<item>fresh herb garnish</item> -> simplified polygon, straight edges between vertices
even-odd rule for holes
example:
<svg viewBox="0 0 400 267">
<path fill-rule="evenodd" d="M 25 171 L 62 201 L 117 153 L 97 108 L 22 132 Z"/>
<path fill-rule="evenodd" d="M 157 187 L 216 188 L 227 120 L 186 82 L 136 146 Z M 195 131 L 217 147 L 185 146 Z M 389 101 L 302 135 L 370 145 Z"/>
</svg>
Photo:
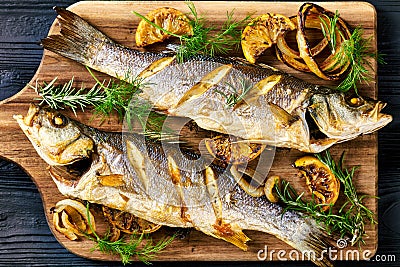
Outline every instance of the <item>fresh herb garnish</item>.
<svg viewBox="0 0 400 267">
<path fill-rule="evenodd" d="M 282 180 L 280 185 L 276 184 L 275 189 L 280 200 L 286 205 L 285 210 L 292 210 L 302 212 L 316 220 L 322 228 L 323 226 L 329 235 L 334 232 L 338 232 L 342 238 L 349 235 L 351 236 L 350 245 L 365 243 L 363 239 L 365 236 L 365 225 L 368 221 L 372 224 L 376 224 L 375 214 L 362 203 L 364 199 L 371 196 L 364 195 L 358 196 L 353 182 L 353 178 L 357 167 L 347 169 L 343 167 L 344 153 L 341 156 L 337 164 L 327 150 L 324 155 L 316 153 L 316 157 L 327 166 L 338 179 L 342 183 L 347 200 L 341 207 L 338 212 L 334 215 L 332 205 L 327 212 L 321 212 L 321 204 L 317 204 L 313 198 L 309 203 L 302 199 L 304 193 L 299 195 L 291 185 L 287 181 Z"/>
<path fill-rule="evenodd" d="M 337 9 L 336 11 L 333 18 L 330 18 L 328 15 L 324 14 L 322 15 L 329 21 L 329 25 L 321 15 L 319 18 L 321 22 L 321 29 L 324 36 L 329 42 L 331 49 L 331 53 L 335 55 L 336 45 L 336 37 L 338 29 L 337 26 L 337 22 L 340 16 Z"/>
<path fill-rule="evenodd" d="M 227 94 L 219 90 L 215 89 L 214 91 L 222 96 L 226 99 L 226 105 L 229 107 L 233 107 L 238 103 L 243 100 L 253 86 L 251 82 L 245 79 L 242 79 L 238 82 L 240 82 L 240 87 L 239 89 L 234 86 L 230 83 L 226 83 L 227 87 L 231 93 Z"/>
<path fill-rule="evenodd" d="M 53 86 L 57 79 L 57 76 L 49 83 L 44 83 L 44 86 L 40 85 L 36 81 L 36 86 L 28 85 L 34 89 L 37 94 L 41 97 L 41 101 L 40 105 L 45 103 L 54 109 L 64 109 L 65 106 L 70 107 L 76 116 L 76 111 L 79 107 L 83 111 L 88 106 L 97 106 L 105 99 L 105 95 L 97 84 L 92 87 L 89 91 L 85 93 L 86 90 L 83 86 L 79 89 L 73 88 L 73 78 L 62 86 Z"/>
<path fill-rule="evenodd" d="M 58 109 L 63 109 L 69 106 L 76 116 L 76 111 L 79 107 L 82 111 L 90 105 L 94 108 L 95 114 L 103 115 L 103 119 L 110 117 L 114 112 L 122 122 L 125 116 L 129 130 L 133 130 L 133 121 L 138 121 L 144 134 L 148 137 L 156 139 L 176 137 L 172 130 L 167 127 L 162 127 L 167 116 L 156 113 L 152 110 L 152 105 L 139 97 L 141 90 L 147 84 L 140 78 L 133 78 L 125 77 L 123 81 L 117 81 L 113 80 L 101 82 L 88 67 L 87 68 L 90 74 L 97 83 L 88 91 L 83 86 L 79 89 L 73 88 L 73 79 L 61 86 L 55 86 L 56 78 L 49 83 L 42 86 L 37 83 L 35 87 L 31 86 L 41 97 L 41 104 L 46 102 L 51 108 Z"/>
<path fill-rule="evenodd" d="M 115 111 L 118 115 L 119 119 L 122 120 L 127 110 L 127 108 L 132 98 L 136 98 L 141 91 L 141 88 L 146 85 L 141 78 L 136 77 L 132 79 L 129 79 L 129 75 L 122 80 L 114 81 L 116 80 L 110 80 L 106 85 L 106 81 L 100 82 L 98 79 L 90 69 L 91 68 L 86 67 L 88 71 L 99 87 L 103 89 L 103 92 L 105 96 L 103 100 L 95 105 L 94 106 L 97 113 L 102 115 L 108 117 Z M 142 113 L 136 115 L 139 117 L 143 115 Z"/>
<path fill-rule="evenodd" d="M 250 14 L 241 20 L 236 20 L 233 18 L 234 12 L 227 12 L 227 18 L 222 27 L 216 33 L 212 33 L 217 29 L 212 26 L 207 26 L 204 17 L 200 17 L 194 5 L 191 1 L 186 1 L 188 7 L 194 20 L 189 21 L 193 29 L 193 35 L 178 35 L 167 30 L 152 22 L 142 15 L 134 11 L 133 13 L 154 27 L 166 33 L 179 39 L 181 44 L 178 46 L 177 53 L 177 61 L 182 62 L 195 55 L 201 53 L 207 55 L 213 56 L 217 54 L 226 54 L 236 48 L 238 48 L 241 40 L 241 29 L 246 25 L 250 18 Z"/>
<path fill-rule="evenodd" d="M 377 53 L 369 52 L 371 47 L 371 39 L 366 39 L 362 37 L 363 33 L 363 29 L 359 27 L 354 29 L 352 34 L 348 40 L 344 40 L 342 44 L 338 54 L 336 55 L 341 62 L 339 63 L 350 61 L 349 72 L 346 77 L 339 85 L 337 89 L 345 92 L 353 88 L 358 95 L 358 83 L 361 83 L 370 81 L 372 77 L 368 70 L 373 68 L 369 63 L 368 58 L 376 58 L 379 64 L 383 64 L 385 63 L 381 55 Z"/>
<path fill-rule="evenodd" d="M 323 16 L 329 21 L 329 25 L 322 16 L 320 17 L 321 23 L 321 29 L 324 36 L 329 42 L 332 54 L 334 54 L 334 60 L 336 60 L 338 65 L 344 66 L 346 62 L 350 62 L 349 70 L 345 78 L 337 87 L 338 90 L 345 92 L 349 91 L 350 89 L 354 89 L 355 93 L 358 94 L 358 84 L 370 81 L 372 77 L 369 70 L 373 68 L 367 59 L 372 58 L 376 58 L 379 64 L 383 64 L 385 63 L 381 55 L 377 53 L 370 52 L 371 48 L 371 38 L 367 39 L 363 38 L 363 29 L 360 27 L 356 27 L 351 34 L 349 39 L 345 38 L 342 32 L 338 29 L 337 22 L 340 16 L 337 10 L 332 18 L 326 15 Z M 338 51 L 336 52 L 337 32 L 343 40 L 339 47 Z"/>
<path fill-rule="evenodd" d="M 133 257 L 137 257 L 138 259 L 146 264 L 152 264 L 149 262 L 156 257 L 156 254 L 160 252 L 168 246 L 174 239 L 175 235 L 168 238 L 161 239 L 161 240 L 154 244 L 152 238 L 147 234 L 143 234 L 138 235 L 132 234 L 127 242 L 122 238 L 116 241 L 109 241 L 109 235 L 106 234 L 104 237 L 100 237 L 94 230 L 92 224 L 90 220 L 89 211 L 89 202 L 86 206 L 86 210 L 88 217 L 88 225 L 92 233 L 91 235 L 87 234 L 85 236 L 96 243 L 91 251 L 98 250 L 104 253 L 120 255 L 122 263 L 125 265 L 130 263 Z"/>
</svg>

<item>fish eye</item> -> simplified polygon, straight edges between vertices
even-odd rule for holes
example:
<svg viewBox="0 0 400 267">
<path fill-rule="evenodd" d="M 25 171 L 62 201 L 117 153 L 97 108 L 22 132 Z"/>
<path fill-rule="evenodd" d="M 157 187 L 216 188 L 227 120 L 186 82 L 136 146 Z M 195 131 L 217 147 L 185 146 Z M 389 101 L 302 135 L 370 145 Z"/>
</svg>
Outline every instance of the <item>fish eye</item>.
<svg viewBox="0 0 400 267">
<path fill-rule="evenodd" d="M 66 117 L 60 114 L 57 115 L 52 118 L 52 122 L 54 126 L 58 127 L 62 127 L 66 125 L 67 123 L 68 122 Z"/>
<path fill-rule="evenodd" d="M 353 97 L 349 98 L 347 102 L 348 102 L 348 104 L 352 107 L 357 107 L 361 106 L 364 102 L 364 100 L 362 98 L 358 97 Z"/>
</svg>

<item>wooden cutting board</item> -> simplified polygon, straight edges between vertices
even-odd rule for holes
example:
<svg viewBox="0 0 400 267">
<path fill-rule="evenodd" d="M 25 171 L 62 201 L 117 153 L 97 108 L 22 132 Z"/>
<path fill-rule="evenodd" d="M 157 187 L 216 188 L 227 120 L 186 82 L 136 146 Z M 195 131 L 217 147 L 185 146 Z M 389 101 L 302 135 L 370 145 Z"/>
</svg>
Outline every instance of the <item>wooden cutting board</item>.
<svg viewBox="0 0 400 267">
<path fill-rule="evenodd" d="M 13 118 L 14 113 L 26 115 L 29 105 L 37 95 L 28 85 L 16 95 L 0 103 L 0 156 L 17 163 L 30 175 L 40 191 L 50 228 L 60 243 L 73 253 L 87 258 L 103 260 L 118 260 L 120 258 L 90 251 L 94 244 L 89 240 L 71 241 L 53 229 L 51 210 L 56 202 L 64 198 L 59 192 L 49 176 L 45 163 L 38 155 Z M 175 260 L 182 261 L 257 261 L 257 252 L 267 247 L 276 251 L 283 249 L 288 253 L 291 249 L 288 245 L 268 234 L 250 231 L 246 232 L 251 239 L 248 252 L 244 252 L 232 245 L 205 235 L 194 230 L 184 240 L 176 240 L 157 256 L 156 260 L 165 261 Z M 157 7 L 168 6 L 189 12 L 185 3 L 168 1 L 164 2 L 151 1 L 127 2 L 84 1 L 70 6 L 68 9 L 78 14 L 116 41 L 128 47 L 134 47 L 134 34 L 139 20 L 131 11 L 136 11 L 145 14 Z M 360 194 L 377 195 L 377 156 L 377 134 L 373 133 L 336 146 L 330 150 L 334 158 L 346 151 L 346 166 L 361 165 L 354 182 Z M 280 13 L 288 16 L 295 15 L 302 2 L 220 2 L 195 2 L 198 12 L 216 25 L 221 25 L 226 18 L 226 12 L 234 10 L 236 18 L 243 18 L 248 14 L 258 15 L 269 12 Z M 45 50 L 40 66 L 29 84 L 33 85 L 37 82 L 50 82 L 56 75 L 60 84 L 64 83 L 74 77 L 76 86 L 80 86 L 82 82 L 87 86 L 92 86 L 94 82 L 85 68 L 79 64 Z M 332 11 L 338 10 L 341 16 L 352 26 L 362 25 L 365 35 L 371 38 L 372 50 L 376 50 L 376 13 L 374 7 L 365 2 L 331 2 L 322 5 Z M 291 163 L 297 158 L 304 154 L 298 151 L 278 149 L 270 173 L 279 175 L 292 182 L 299 191 L 305 191 L 304 182 L 299 180 L 296 170 L 291 167 Z M 334 83 L 325 82 L 309 74 L 300 73 L 287 67 L 278 61 L 271 52 L 260 60 L 310 82 L 329 85 Z M 89 121 L 92 116 L 90 112 L 79 112 L 77 120 L 104 130 L 119 131 L 122 127 L 114 117 L 100 126 L 98 120 Z M 372 82 L 359 88 L 363 95 L 376 98 L 377 94 L 376 61 L 371 61 L 374 70 Z M 366 244 L 363 248 L 375 253 L 378 239 L 376 226 L 368 226 Z M 365 202 L 372 211 L 377 212 L 377 199 L 369 199 Z M 48 34 L 56 34 L 59 29 L 55 21 Z M 152 46 L 152 50 L 164 50 L 164 44 Z M 96 74 L 100 78 L 109 78 L 104 75 Z M 242 56 L 238 53 L 231 56 Z M 275 253 L 273 260 L 277 260 Z"/>
</svg>

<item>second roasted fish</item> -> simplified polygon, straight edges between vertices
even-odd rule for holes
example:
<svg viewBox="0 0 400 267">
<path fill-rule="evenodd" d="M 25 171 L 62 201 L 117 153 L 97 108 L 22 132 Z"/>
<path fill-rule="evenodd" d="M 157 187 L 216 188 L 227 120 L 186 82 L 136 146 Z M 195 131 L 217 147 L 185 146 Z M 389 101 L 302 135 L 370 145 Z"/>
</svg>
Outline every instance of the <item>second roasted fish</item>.
<svg viewBox="0 0 400 267">
<path fill-rule="evenodd" d="M 31 105 L 27 115 L 16 115 L 15 119 L 39 154 L 50 166 L 50 173 L 60 192 L 64 195 L 128 212 L 138 217 L 156 224 L 185 228 L 194 228 L 206 234 L 229 242 L 246 251 L 249 239 L 241 230 L 253 230 L 272 234 L 303 253 L 308 253 L 310 259 L 320 266 L 332 266 L 326 257 L 327 237 L 314 220 L 292 211 L 286 211 L 278 204 L 269 202 L 264 196 L 258 198 L 249 196 L 236 182 L 228 168 L 224 169 L 212 164 L 207 164 L 195 153 L 168 145 L 150 141 L 140 135 L 102 132 L 74 121 L 51 109 Z M 68 171 L 61 172 L 63 168 Z"/>
</svg>

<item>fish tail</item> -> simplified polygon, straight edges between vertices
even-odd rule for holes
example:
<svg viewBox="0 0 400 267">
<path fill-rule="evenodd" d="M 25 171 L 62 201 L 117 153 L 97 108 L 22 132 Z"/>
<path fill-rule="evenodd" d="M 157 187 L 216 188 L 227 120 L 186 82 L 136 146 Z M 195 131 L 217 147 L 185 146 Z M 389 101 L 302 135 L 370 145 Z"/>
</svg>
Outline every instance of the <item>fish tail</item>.
<svg viewBox="0 0 400 267">
<path fill-rule="evenodd" d="M 111 39 L 77 15 L 63 8 L 55 7 L 54 8 L 58 15 L 58 19 L 61 30 L 60 31 L 60 35 L 53 35 L 41 40 L 41 45 L 46 49 L 78 62 L 84 65 L 90 66 L 90 62 L 89 59 L 95 56 L 104 43 L 109 42 L 114 43 Z"/>
<path fill-rule="evenodd" d="M 329 257 L 329 248 L 332 247 L 330 240 L 333 239 L 326 234 L 321 232 L 315 233 L 309 233 L 301 243 L 291 244 L 293 247 L 300 251 L 299 260 L 310 260 L 316 265 L 322 267 L 333 267 L 333 263 Z"/>
</svg>

